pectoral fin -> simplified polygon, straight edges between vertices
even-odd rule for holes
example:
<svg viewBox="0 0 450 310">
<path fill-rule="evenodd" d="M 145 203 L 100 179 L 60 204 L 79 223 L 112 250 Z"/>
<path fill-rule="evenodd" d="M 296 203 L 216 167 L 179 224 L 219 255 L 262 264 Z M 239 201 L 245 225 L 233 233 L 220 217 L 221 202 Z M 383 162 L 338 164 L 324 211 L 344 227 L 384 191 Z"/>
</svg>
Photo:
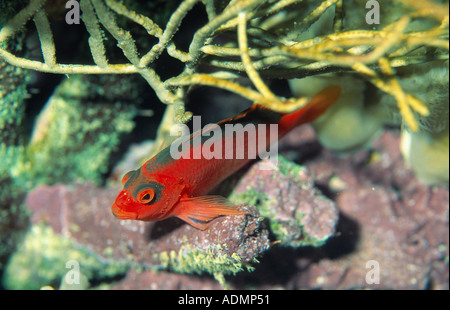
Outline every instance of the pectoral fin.
<svg viewBox="0 0 450 310">
<path fill-rule="evenodd" d="M 176 208 L 175 216 L 195 227 L 202 230 L 206 229 L 209 225 L 209 221 L 219 216 L 226 215 L 242 215 L 246 213 L 245 211 L 236 210 L 239 207 L 232 204 L 222 196 L 208 195 L 209 196 L 204 196 L 188 198 L 181 198 L 179 204 Z"/>
</svg>

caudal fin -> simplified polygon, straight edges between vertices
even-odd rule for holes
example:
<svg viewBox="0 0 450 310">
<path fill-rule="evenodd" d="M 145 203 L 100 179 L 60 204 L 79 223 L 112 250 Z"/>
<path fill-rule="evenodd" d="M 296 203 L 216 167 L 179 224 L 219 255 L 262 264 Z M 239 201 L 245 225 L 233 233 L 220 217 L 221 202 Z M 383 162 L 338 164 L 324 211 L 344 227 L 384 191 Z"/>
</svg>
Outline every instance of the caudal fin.
<svg viewBox="0 0 450 310">
<path fill-rule="evenodd" d="M 287 132 L 291 129 L 300 125 L 314 121 L 316 119 L 326 111 L 339 97 L 341 89 L 339 86 L 331 86 L 324 89 L 314 96 L 306 105 L 295 111 L 291 113 L 285 115 L 280 119 L 279 125 Z"/>
</svg>

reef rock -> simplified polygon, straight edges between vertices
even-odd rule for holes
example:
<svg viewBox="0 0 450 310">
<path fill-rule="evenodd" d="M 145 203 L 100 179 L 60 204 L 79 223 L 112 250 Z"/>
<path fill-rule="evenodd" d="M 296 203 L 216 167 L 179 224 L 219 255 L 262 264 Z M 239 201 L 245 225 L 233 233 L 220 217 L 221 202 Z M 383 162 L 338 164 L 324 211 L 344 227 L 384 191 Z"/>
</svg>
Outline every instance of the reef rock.
<svg viewBox="0 0 450 310">
<path fill-rule="evenodd" d="M 32 223 L 45 222 L 51 226 L 55 232 L 69 238 L 92 251 L 104 259 L 127 263 L 132 266 L 165 268 L 184 273 L 200 273 L 204 272 L 224 274 L 238 272 L 248 265 L 262 252 L 269 247 L 268 232 L 263 225 L 255 207 L 245 206 L 240 207 L 249 213 L 245 215 L 232 217 L 222 217 L 215 219 L 205 231 L 201 231 L 176 219 L 149 223 L 137 221 L 125 221 L 114 218 L 110 211 L 110 206 L 120 189 L 105 189 L 87 183 L 70 186 L 63 185 L 47 186 L 39 186 L 28 194 L 26 204 L 32 212 Z"/>
<path fill-rule="evenodd" d="M 314 185 L 314 176 L 309 173 L 307 168 L 296 164 L 280 156 L 275 164 L 268 160 L 259 162 L 252 166 L 240 180 L 231 197 L 232 200 L 256 205 L 262 216 L 267 218 L 272 233 L 281 245 L 294 247 L 307 246 L 321 246 L 329 237 L 333 236 L 338 218 L 338 210 L 334 202 L 324 196 Z"/>
</svg>

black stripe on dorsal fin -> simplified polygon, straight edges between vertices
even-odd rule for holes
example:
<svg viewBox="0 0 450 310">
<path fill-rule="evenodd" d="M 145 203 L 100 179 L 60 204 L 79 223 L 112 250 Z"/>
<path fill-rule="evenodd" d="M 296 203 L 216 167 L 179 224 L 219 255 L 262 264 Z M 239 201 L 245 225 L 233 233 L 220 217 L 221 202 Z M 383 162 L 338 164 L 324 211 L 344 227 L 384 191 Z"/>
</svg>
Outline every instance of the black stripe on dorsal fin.
<svg viewBox="0 0 450 310">
<path fill-rule="evenodd" d="M 239 123 L 244 125 L 249 123 L 258 124 L 263 124 L 278 123 L 285 114 L 270 109 L 257 103 L 255 103 L 250 107 L 237 116 L 220 121 L 218 124 L 220 126 L 227 124 L 235 124 Z"/>
</svg>

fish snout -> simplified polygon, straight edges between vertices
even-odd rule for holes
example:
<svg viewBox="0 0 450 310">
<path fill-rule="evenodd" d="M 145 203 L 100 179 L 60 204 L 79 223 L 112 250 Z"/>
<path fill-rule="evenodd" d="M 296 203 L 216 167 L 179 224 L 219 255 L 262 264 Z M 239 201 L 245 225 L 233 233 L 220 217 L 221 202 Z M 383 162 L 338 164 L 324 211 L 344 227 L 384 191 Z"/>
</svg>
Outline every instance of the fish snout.
<svg viewBox="0 0 450 310">
<path fill-rule="evenodd" d="M 136 212 L 125 211 L 121 209 L 114 205 L 113 205 L 111 209 L 112 213 L 116 218 L 121 219 L 133 219 L 133 220 L 137 219 L 138 215 Z"/>
<path fill-rule="evenodd" d="M 111 207 L 112 214 L 117 218 L 120 219 L 132 219 L 134 220 L 138 218 L 138 213 L 136 212 L 126 210 L 129 208 L 130 204 L 129 202 L 130 198 L 128 197 L 126 192 L 122 191 L 118 196 L 115 201 Z"/>
</svg>

